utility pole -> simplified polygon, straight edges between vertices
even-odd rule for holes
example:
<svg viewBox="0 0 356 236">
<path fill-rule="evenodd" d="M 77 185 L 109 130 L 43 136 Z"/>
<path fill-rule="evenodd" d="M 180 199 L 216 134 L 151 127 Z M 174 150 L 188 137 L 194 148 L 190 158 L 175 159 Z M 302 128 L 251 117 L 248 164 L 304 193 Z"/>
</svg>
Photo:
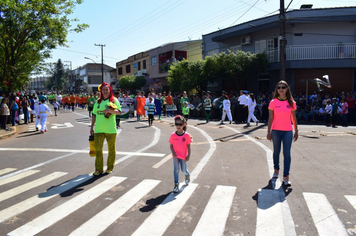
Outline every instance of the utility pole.
<svg viewBox="0 0 356 236">
<path fill-rule="evenodd" d="M 95 46 L 100 46 L 101 48 L 101 65 L 102 79 L 102 84 L 104 81 L 104 75 L 103 60 L 103 47 L 107 46 L 106 45 L 100 44 L 95 44 Z"/>
<path fill-rule="evenodd" d="M 285 50 L 286 46 L 285 31 L 285 24 L 286 20 L 285 13 L 284 0 L 280 0 L 280 13 L 279 17 L 280 27 L 280 34 L 279 38 L 280 42 L 280 80 L 286 80 L 286 67 L 285 63 L 286 59 Z"/>
</svg>

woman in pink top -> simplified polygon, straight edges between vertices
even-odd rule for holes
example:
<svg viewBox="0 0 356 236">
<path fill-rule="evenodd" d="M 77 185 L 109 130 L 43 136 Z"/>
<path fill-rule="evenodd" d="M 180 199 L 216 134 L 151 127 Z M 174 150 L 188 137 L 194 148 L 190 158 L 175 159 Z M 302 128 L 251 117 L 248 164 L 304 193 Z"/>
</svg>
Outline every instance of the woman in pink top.
<svg viewBox="0 0 356 236">
<path fill-rule="evenodd" d="M 181 167 L 181 171 L 185 173 L 185 182 L 187 185 L 190 181 L 190 174 L 187 168 L 187 161 L 189 161 L 191 152 L 190 143 L 192 142 L 191 137 L 186 131 L 186 126 L 187 122 L 183 116 L 178 115 L 174 117 L 176 131 L 172 133 L 169 140 L 171 152 L 172 152 L 174 167 L 174 183 L 175 183 L 173 191 L 175 193 L 179 193 L 179 166 Z"/>
<path fill-rule="evenodd" d="M 293 139 L 295 142 L 298 138 L 298 132 L 296 114 L 296 104 L 293 98 L 289 87 L 286 81 L 281 80 L 277 85 L 274 92 L 273 99 L 270 103 L 268 108 L 269 112 L 267 139 L 273 142 L 273 146 L 274 150 L 273 152 L 274 172 L 273 177 L 278 178 L 280 166 L 279 165 L 279 157 L 281 149 L 281 144 L 283 141 L 284 170 L 283 175 L 283 181 L 284 185 L 290 186 L 291 184 L 289 180 L 289 174 L 291 162 L 291 147 Z M 293 137 L 293 130 L 292 123 L 293 123 L 295 132 Z"/>
</svg>

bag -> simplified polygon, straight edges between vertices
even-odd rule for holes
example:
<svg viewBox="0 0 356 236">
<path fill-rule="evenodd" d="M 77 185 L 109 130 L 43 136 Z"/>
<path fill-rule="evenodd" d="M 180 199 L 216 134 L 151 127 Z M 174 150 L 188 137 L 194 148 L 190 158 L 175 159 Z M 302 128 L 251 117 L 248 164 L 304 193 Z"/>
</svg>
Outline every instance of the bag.
<svg viewBox="0 0 356 236">
<path fill-rule="evenodd" d="M 12 111 L 17 110 L 18 110 L 19 107 L 18 106 L 16 102 L 17 101 L 13 101 L 14 103 L 11 109 Z"/>
<path fill-rule="evenodd" d="M 169 111 L 177 111 L 177 109 L 176 105 L 166 105 L 166 110 Z"/>
<path fill-rule="evenodd" d="M 94 135 L 90 135 L 89 138 L 89 143 L 90 147 L 89 156 L 93 156 L 92 157 L 96 156 L 96 153 L 94 139 Z"/>
</svg>

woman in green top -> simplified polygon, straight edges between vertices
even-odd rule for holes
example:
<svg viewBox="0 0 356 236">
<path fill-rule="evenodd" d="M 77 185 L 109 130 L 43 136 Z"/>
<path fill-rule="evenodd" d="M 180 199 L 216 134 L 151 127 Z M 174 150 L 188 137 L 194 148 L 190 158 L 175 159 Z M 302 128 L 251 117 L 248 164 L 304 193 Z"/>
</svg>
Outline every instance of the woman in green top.
<svg viewBox="0 0 356 236">
<path fill-rule="evenodd" d="M 95 169 L 94 175 L 98 175 L 103 173 L 103 144 L 106 137 L 108 148 L 108 153 L 107 168 L 106 173 L 111 173 L 114 168 L 116 156 L 116 137 L 117 133 L 116 124 L 116 115 L 121 115 L 121 109 L 119 101 L 114 97 L 111 87 L 108 83 L 102 83 L 98 89 L 101 94 L 100 99 L 95 102 L 92 114 L 93 114 L 92 119 L 90 134 L 94 134 L 94 140 L 96 152 Z"/>
</svg>

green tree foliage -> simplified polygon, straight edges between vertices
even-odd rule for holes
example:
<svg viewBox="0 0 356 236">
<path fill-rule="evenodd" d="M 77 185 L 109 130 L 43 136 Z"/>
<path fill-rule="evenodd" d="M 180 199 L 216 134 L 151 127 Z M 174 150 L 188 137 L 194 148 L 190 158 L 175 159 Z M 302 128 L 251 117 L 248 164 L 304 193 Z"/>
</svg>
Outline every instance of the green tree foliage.
<svg viewBox="0 0 356 236">
<path fill-rule="evenodd" d="M 68 17 L 77 4 L 81 4 L 82 0 L 0 0 L 0 87 L 9 93 L 16 90 L 21 89 L 29 82 L 29 76 L 32 71 L 38 70 L 44 59 L 50 57 L 50 51 L 54 49 L 58 46 L 65 46 L 67 36 L 70 31 L 80 32 L 89 26 L 85 24 L 79 24 L 74 28 L 72 28 L 72 23 L 78 21 L 77 19 L 69 19 Z"/>
<path fill-rule="evenodd" d="M 67 73 L 64 68 L 64 66 L 60 58 L 57 62 L 58 63 L 53 63 L 49 68 L 47 72 L 50 76 L 46 83 L 46 88 L 50 90 L 56 90 L 57 92 L 61 90 L 65 87 L 67 80 Z"/>
<path fill-rule="evenodd" d="M 267 70 L 268 62 L 267 55 L 263 53 L 253 54 L 239 51 L 236 53 L 230 53 L 221 52 L 218 56 L 210 57 L 206 57 L 206 59 L 201 61 L 193 61 L 183 60 L 171 66 L 168 79 L 169 85 L 172 92 L 188 91 L 195 89 L 199 92 L 206 89 L 208 84 L 216 82 L 220 80 L 224 80 L 229 84 L 239 90 L 243 81 L 250 79 L 259 72 Z"/>
<path fill-rule="evenodd" d="M 146 83 L 146 79 L 143 77 L 139 77 L 141 76 L 136 77 L 133 75 L 127 75 L 120 78 L 120 88 L 129 90 L 133 91 L 141 89 Z"/>
</svg>

